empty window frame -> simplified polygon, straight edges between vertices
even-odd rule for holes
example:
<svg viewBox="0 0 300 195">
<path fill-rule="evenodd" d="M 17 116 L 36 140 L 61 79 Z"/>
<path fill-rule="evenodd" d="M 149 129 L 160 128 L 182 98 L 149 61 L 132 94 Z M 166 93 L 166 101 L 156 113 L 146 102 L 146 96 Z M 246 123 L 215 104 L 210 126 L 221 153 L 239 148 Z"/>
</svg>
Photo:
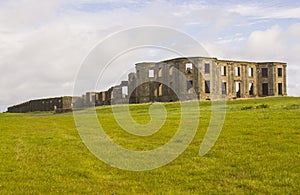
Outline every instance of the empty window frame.
<svg viewBox="0 0 300 195">
<path fill-rule="evenodd" d="M 278 68 L 277 70 L 278 74 L 278 77 L 282 77 L 282 68 Z"/>
<path fill-rule="evenodd" d="M 282 95 L 283 94 L 282 87 L 282 83 L 278 83 L 278 95 Z"/>
<path fill-rule="evenodd" d="M 193 67 L 192 63 L 186 63 L 185 69 L 188 70 L 193 68 Z"/>
<path fill-rule="evenodd" d="M 254 95 L 254 84 L 255 83 L 251 82 L 249 84 L 249 95 Z"/>
<path fill-rule="evenodd" d="M 158 96 L 162 96 L 163 94 L 163 85 L 161 84 L 159 84 L 158 92 Z"/>
<path fill-rule="evenodd" d="M 169 75 L 172 76 L 173 74 L 173 69 L 174 67 L 173 66 L 169 68 Z"/>
<path fill-rule="evenodd" d="M 122 98 L 125 98 L 128 94 L 128 87 L 126 86 L 122 86 Z"/>
<path fill-rule="evenodd" d="M 210 93 L 210 80 L 205 80 L 205 93 Z"/>
<path fill-rule="evenodd" d="M 159 68 L 157 75 L 158 73 L 158 77 L 162 77 L 162 68 Z"/>
<path fill-rule="evenodd" d="M 149 78 L 153 78 L 154 76 L 154 71 L 155 70 L 151 69 L 149 71 L 148 77 L 149 75 Z"/>
<path fill-rule="evenodd" d="M 268 68 L 262 68 L 262 77 L 268 77 Z"/>
<path fill-rule="evenodd" d="M 90 98 L 91 98 L 91 103 L 95 103 L 96 101 L 96 95 L 94 94 L 92 94 Z"/>
<path fill-rule="evenodd" d="M 268 83 L 263 83 L 262 86 L 262 95 L 267 96 L 268 94 Z"/>
<path fill-rule="evenodd" d="M 160 87 L 156 88 L 155 88 L 154 92 L 154 96 L 157 97 L 158 95 L 158 88 Z"/>
<path fill-rule="evenodd" d="M 249 77 L 253 77 L 254 75 L 253 69 L 254 71 L 254 69 L 250 67 L 248 69 L 248 75 Z"/>
<path fill-rule="evenodd" d="M 105 101 L 105 96 L 106 98 L 105 92 L 102 92 L 102 101 Z"/>
<path fill-rule="evenodd" d="M 221 66 L 221 76 L 226 76 L 226 66 Z"/>
<path fill-rule="evenodd" d="M 111 99 L 115 98 L 114 97 L 114 90 L 112 90 L 111 93 Z"/>
<path fill-rule="evenodd" d="M 226 82 L 222 82 L 222 94 L 225 95 L 227 94 L 227 83 Z"/>
<path fill-rule="evenodd" d="M 236 96 L 238 98 L 242 97 L 241 96 L 241 83 L 239 82 L 235 82 Z"/>
<path fill-rule="evenodd" d="M 205 74 L 209 74 L 210 72 L 210 64 L 209 63 L 205 63 L 205 68 L 204 66 L 205 70 Z"/>
<path fill-rule="evenodd" d="M 240 76 L 240 67 L 235 67 L 235 76 Z"/>
<path fill-rule="evenodd" d="M 193 88 L 193 82 L 194 81 L 191 80 L 187 81 L 187 90 L 190 94 L 192 91 L 191 89 Z"/>
</svg>

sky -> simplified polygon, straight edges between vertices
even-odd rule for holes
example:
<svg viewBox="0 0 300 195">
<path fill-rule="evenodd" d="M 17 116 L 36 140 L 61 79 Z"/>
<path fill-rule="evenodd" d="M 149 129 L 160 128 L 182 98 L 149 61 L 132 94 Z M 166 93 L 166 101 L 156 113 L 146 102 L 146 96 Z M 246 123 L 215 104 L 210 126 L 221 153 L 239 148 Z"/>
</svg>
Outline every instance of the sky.
<svg viewBox="0 0 300 195">
<path fill-rule="evenodd" d="M 256 61 L 273 61 L 286 62 L 288 65 L 287 69 L 288 95 L 300 96 L 300 88 L 300 1 L 263 1 L 246 1 L 234 0 L 226 1 L 204 0 L 200 1 L 188 0 L 184 1 L 174 0 L 46 0 L 20 0 L 8 1 L 0 0 L 0 111 L 5 111 L 7 107 L 30 99 L 68 95 L 72 95 L 75 80 L 81 65 L 95 46 L 114 33 L 135 27 L 152 25 L 168 27 L 184 33 L 191 37 L 201 44 L 208 54 L 220 59 Z M 127 73 L 134 70 L 134 60 L 163 60 L 170 55 L 163 52 L 156 52 L 154 56 L 149 49 L 145 51 L 138 51 L 132 53 L 133 58 L 123 56 L 115 62 L 122 63 L 121 59 L 127 62 L 122 68 L 116 68 L 108 74 L 107 81 L 97 86 L 99 90 L 106 90 L 109 86 L 120 83 Z"/>
</svg>

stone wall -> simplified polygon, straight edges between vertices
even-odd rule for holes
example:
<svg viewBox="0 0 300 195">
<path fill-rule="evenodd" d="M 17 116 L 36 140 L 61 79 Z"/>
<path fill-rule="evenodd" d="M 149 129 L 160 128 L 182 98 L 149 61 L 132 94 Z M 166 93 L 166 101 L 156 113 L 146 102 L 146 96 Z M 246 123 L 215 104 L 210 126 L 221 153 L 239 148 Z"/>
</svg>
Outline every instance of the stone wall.
<svg viewBox="0 0 300 195">
<path fill-rule="evenodd" d="M 42 99 L 32 100 L 29 101 L 18 105 L 13 106 L 8 108 L 8 112 L 15 113 L 37 112 L 40 111 L 49 111 L 62 112 L 71 111 L 72 109 L 72 97 L 66 96 L 62 97 L 59 97 Z"/>
</svg>

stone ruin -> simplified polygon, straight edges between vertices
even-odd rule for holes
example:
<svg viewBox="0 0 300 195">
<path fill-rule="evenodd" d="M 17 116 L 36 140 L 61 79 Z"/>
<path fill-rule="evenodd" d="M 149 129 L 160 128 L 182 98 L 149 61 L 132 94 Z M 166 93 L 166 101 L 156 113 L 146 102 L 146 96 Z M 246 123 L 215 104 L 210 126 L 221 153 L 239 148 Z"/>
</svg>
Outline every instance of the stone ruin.
<svg viewBox="0 0 300 195">
<path fill-rule="evenodd" d="M 88 107 L 117 104 L 131 104 L 153 102 L 170 102 L 182 100 L 192 100 L 196 99 L 201 100 L 233 99 L 242 98 L 253 98 L 271 96 L 287 96 L 286 81 L 286 63 L 274 62 L 253 62 L 241 61 L 219 60 L 217 58 L 201 57 L 192 57 L 190 58 L 179 58 L 167 60 L 159 62 L 148 62 L 138 63 L 135 65 L 136 71 L 128 75 L 128 81 L 122 81 L 120 85 L 114 86 L 105 91 L 97 92 L 88 92 L 80 97 L 70 97 L 70 96 L 33 100 L 17 105 L 8 108 L 8 112 L 21 112 L 50 111 L 61 112 L 70 111 L 74 109 L 83 109 Z"/>
</svg>

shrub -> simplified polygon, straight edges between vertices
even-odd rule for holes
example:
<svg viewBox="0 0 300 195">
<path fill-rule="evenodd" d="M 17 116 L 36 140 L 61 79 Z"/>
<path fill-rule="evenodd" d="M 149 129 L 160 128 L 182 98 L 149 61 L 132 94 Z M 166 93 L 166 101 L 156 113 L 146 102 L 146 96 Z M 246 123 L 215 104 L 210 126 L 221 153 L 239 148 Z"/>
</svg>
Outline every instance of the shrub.
<svg viewBox="0 0 300 195">
<path fill-rule="evenodd" d="M 261 105 L 257 105 L 256 108 L 257 109 L 265 108 L 269 108 L 269 105 L 265 104 L 259 104 Z"/>
<path fill-rule="evenodd" d="M 253 108 L 253 106 L 244 106 L 240 109 L 243 110 L 248 110 Z"/>
</svg>

